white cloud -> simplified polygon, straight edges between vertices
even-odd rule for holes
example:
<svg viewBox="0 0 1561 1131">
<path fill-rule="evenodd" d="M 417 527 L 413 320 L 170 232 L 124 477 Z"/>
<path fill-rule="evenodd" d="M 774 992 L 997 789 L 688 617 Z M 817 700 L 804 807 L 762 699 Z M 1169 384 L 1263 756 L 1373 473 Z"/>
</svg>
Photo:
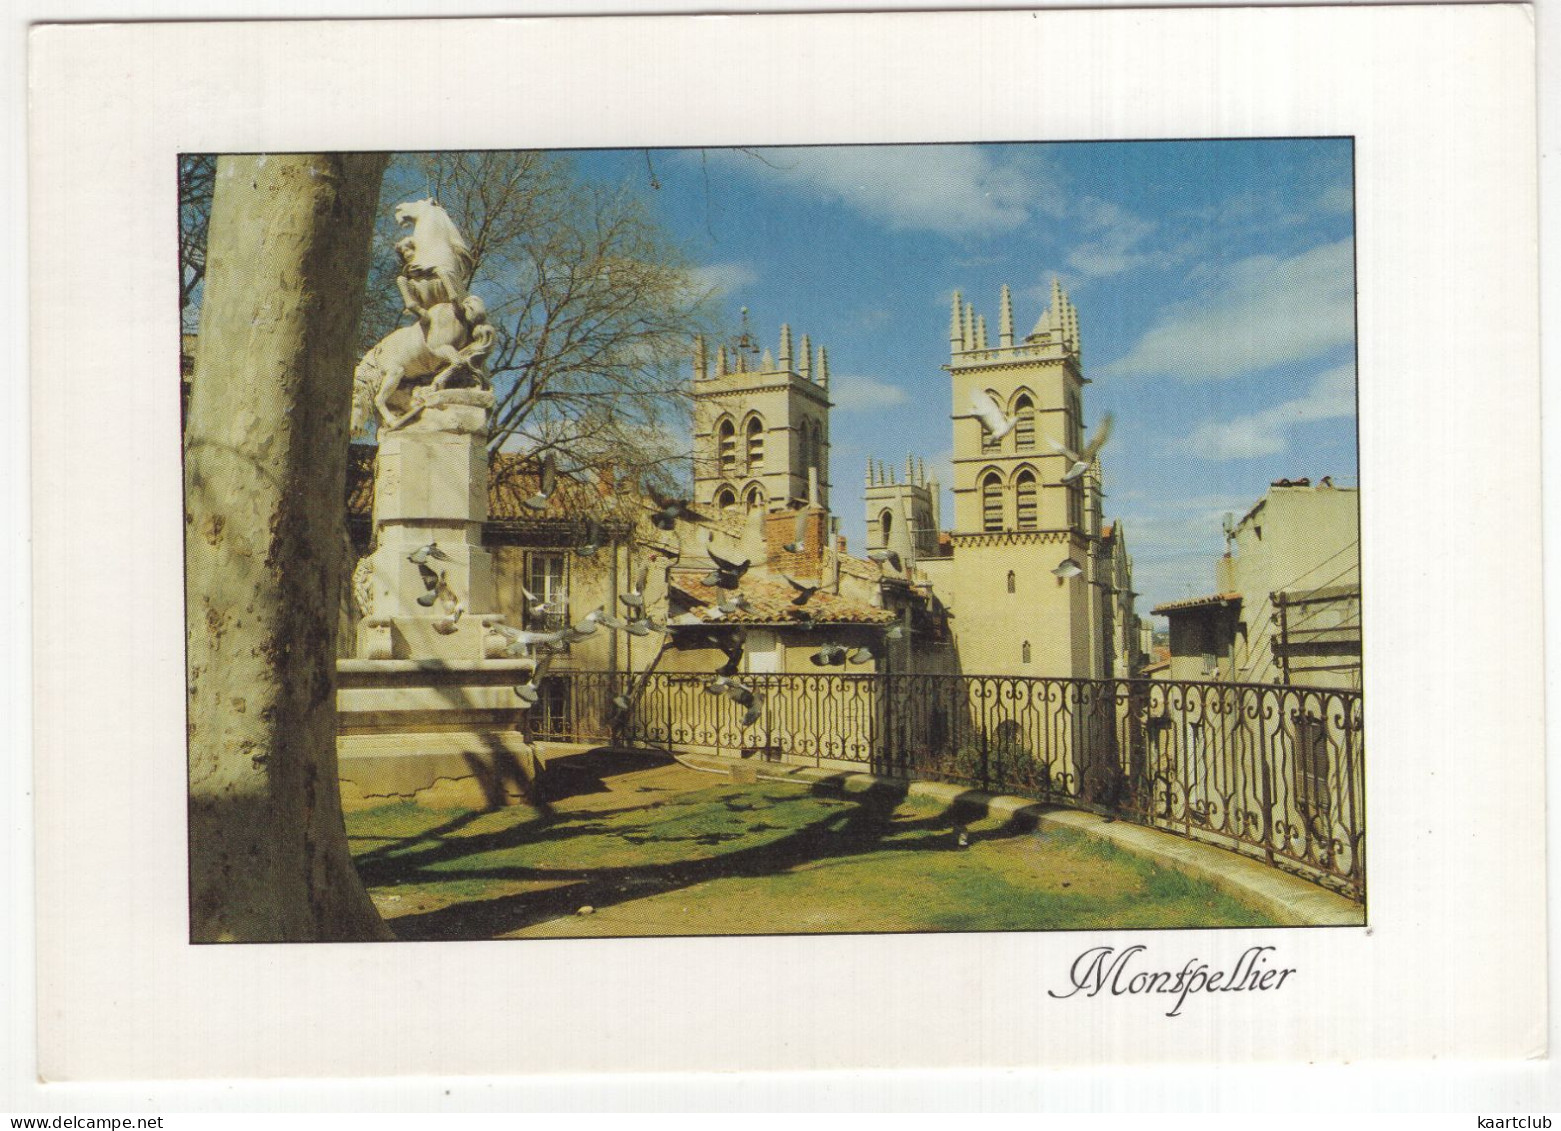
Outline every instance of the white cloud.
<svg viewBox="0 0 1561 1131">
<path fill-rule="evenodd" d="M 871 377 L 843 375 L 831 375 L 829 394 L 836 410 L 844 412 L 871 411 L 905 403 L 910 399 L 905 390 L 899 386 Z"/>
<path fill-rule="evenodd" d="M 1167 375 L 1189 380 L 1222 379 L 1307 359 L 1329 349 L 1350 343 L 1354 336 L 1353 240 L 1345 239 L 1286 258 L 1269 255 L 1252 256 L 1229 265 L 1206 301 L 1181 303 L 1163 313 L 1158 323 L 1124 356 L 1104 369 L 1110 375 Z"/>
<path fill-rule="evenodd" d="M 991 151 L 974 145 L 938 145 L 934 146 L 830 147 L 767 149 L 758 152 L 768 167 L 764 171 L 824 199 L 843 202 L 867 217 L 885 223 L 890 229 L 934 231 L 947 235 L 990 234 L 1011 231 L 1028 221 L 1033 210 L 1055 215 L 1060 197 L 1052 187 L 1017 165 L 997 163 Z M 735 168 L 746 168 L 759 158 L 739 151 L 723 151 L 722 160 Z"/>
<path fill-rule="evenodd" d="M 1213 462 L 1276 455 L 1289 449 L 1289 431 L 1299 424 L 1353 416 L 1356 410 L 1354 366 L 1348 364 L 1324 372 L 1316 378 L 1310 390 L 1302 396 L 1254 413 L 1227 421 L 1209 421 L 1202 424 L 1177 446 L 1196 456 Z"/>
<path fill-rule="evenodd" d="M 755 271 L 741 263 L 730 262 L 704 265 L 693 268 L 690 273 L 695 291 L 699 296 L 712 295 L 716 297 L 729 296 L 757 282 L 760 278 Z"/>
</svg>

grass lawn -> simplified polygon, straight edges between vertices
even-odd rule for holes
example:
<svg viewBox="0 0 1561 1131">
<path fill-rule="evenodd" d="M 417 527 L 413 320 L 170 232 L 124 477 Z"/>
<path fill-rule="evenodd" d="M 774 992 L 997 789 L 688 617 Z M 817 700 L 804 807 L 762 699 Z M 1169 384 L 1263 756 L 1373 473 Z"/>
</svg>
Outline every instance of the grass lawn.
<svg viewBox="0 0 1561 1131">
<path fill-rule="evenodd" d="M 358 867 L 382 915 L 401 939 L 923 931 L 973 931 L 1274 925 L 1273 921 L 1207 884 L 1067 829 L 1033 830 L 998 817 L 967 823 L 970 847 L 958 848 L 956 828 L 972 816 L 885 786 L 849 792 L 775 781 L 741 785 L 646 754 L 594 752 L 552 766 L 551 796 L 539 806 L 486 811 L 439 809 L 405 803 L 348 813 L 347 830 Z"/>
</svg>

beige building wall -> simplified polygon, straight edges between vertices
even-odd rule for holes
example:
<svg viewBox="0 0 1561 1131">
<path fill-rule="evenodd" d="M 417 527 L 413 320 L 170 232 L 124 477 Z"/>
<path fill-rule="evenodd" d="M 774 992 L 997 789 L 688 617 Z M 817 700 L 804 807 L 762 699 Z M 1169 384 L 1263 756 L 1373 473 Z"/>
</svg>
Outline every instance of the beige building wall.
<svg viewBox="0 0 1561 1131">
<path fill-rule="evenodd" d="M 1292 597 L 1354 589 L 1354 597 L 1346 595 L 1286 613 L 1292 628 L 1316 629 L 1338 627 L 1360 633 L 1359 500 L 1358 489 L 1336 487 L 1325 481 L 1316 485 L 1273 486 L 1234 528 L 1231 554 L 1221 567 L 1233 591 L 1241 594 L 1245 632 L 1236 638 L 1235 677 L 1242 682 L 1279 682 L 1282 667 L 1273 657 L 1272 640 L 1280 633 L 1273 594 L 1284 593 Z M 1358 686 L 1358 656 L 1341 655 L 1333 658 L 1341 670 L 1331 675 L 1321 672 L 1304 681 L 1334 686 Z M 1326 665 L 1330 657 L 1321 657 L 1317 662 Z"/>
</svg>

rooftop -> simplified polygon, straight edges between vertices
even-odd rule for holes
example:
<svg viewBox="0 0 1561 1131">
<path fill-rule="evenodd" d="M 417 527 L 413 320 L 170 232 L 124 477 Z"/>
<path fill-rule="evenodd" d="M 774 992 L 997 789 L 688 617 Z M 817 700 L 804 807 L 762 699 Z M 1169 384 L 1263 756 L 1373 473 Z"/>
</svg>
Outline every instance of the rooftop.
<svg viewBox="0 0 1561 1131">
<path fill-rule="evenodd" d="M 784 578 L 777 579 L 749 574 L 742 579 L 741 592 L 750 607 L 721 617 L 714 624 L 778 625 L 803 624 L 810 618 L 816 624 L 848 624 L 889 625 L 897 619 L 894 613 L 819 589 L 801 608 L 791 603 L 798 594 Z M 721 590 L 703 584 L 704 571 L 678 569 L 673 572 L 670 588 L 673 598 L 687 611 L 698 613 L 716 606 L 722 598 Z"/>
<path fill-rule="evenodd" d="M 1221 594 L 1188 598 L 1164 603 L 1155 607 L 1151 611 L 1152 615 L 1160 615 L 1172 612 L 1177 612 L 1206 607 L 1214 607 L 1241 603 L 1241 597 L 1239 593 L 1230 592 Z"/>
</svg>

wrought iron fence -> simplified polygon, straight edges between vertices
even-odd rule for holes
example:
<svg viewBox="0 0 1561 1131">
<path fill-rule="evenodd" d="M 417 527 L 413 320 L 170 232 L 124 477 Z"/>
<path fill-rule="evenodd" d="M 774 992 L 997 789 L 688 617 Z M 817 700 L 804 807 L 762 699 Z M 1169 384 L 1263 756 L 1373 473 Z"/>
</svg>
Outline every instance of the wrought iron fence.
<svg viewBox="0 0 1561 1131">
<path fill-rule="evenodd" d="M 1259 684 L 902 674 L 748 674 L 741 677 L 761 705 L 757 720 L 745 728 L 743 706 L 709 689 L 706 675 L 658 672 L 638 679 L 618 673 L 552 673 L 529 723 L 534 738 L 643 744 L 692 753 L 742 756 L 962 784 L 1115 815 L 1260 857 L 1362 901 L 1365 893 L 1363 699 L 1359 691 Z"/>
</svg>

